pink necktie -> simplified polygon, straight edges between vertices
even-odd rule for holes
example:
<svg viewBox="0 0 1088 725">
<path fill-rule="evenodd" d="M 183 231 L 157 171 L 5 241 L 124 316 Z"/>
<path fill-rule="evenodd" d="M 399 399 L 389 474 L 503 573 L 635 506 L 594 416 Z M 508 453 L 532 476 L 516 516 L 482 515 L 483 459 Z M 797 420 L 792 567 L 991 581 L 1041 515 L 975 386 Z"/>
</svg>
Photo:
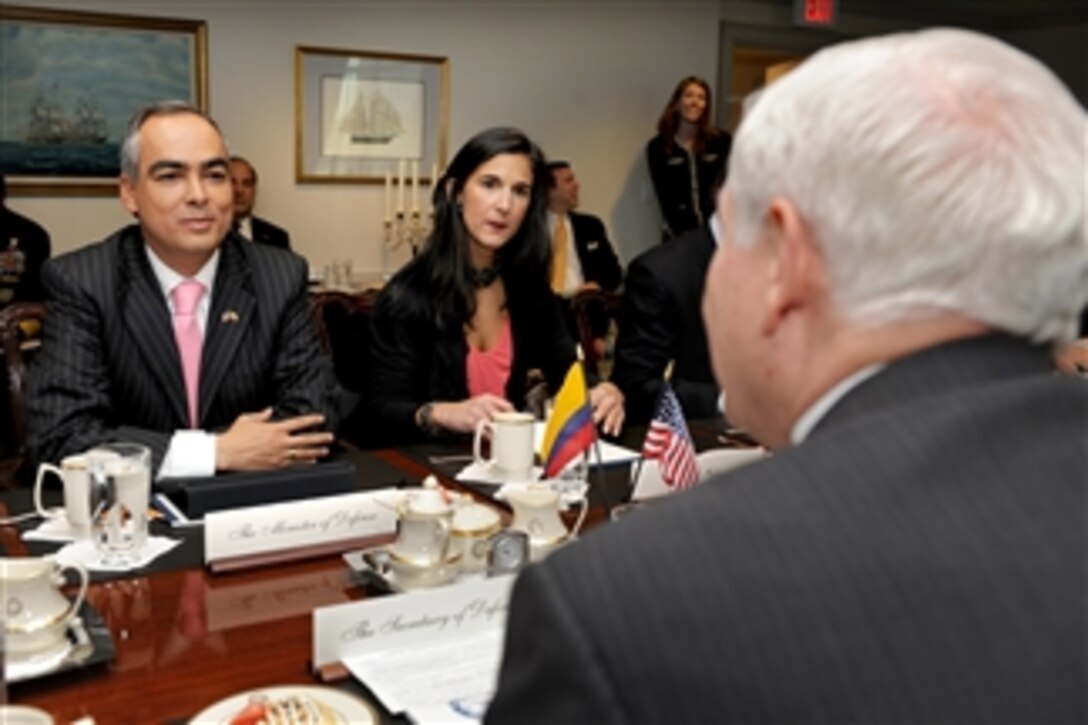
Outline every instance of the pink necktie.
<svg viewBox="0 0 1088 725">
<path fill-rule="evenodd" d="M 198 414 L 198 402 L 200 367 L 202 348 L 202 334 L 195 315 L 196 308 L 205 291 L 204 285 L 196 280 L 186 279 L 176 286 L 171 293 L 174 304 L 174 331 L 180 354 L 187 395 L 190 428 L 197 428 L 199 423 Z"/>
</svg>

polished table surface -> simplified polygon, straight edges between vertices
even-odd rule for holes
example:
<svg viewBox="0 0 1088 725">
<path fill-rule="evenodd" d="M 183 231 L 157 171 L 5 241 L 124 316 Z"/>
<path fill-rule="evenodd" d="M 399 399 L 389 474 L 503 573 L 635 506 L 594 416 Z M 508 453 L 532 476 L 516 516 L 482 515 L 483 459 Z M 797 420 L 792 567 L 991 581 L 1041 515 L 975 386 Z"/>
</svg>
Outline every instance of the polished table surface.
<svg viewBox="0 0 1088 725">
<path fill-rule="evenodd" d="M 312 650 L 312 609 L 377 596 L 356 579 L 339 555 L 215 575 L 203 568 L 201 530 L 197 527 L 184 532 L 185 542 L 166 558 L 128 576 L 93 580 L 87 599 L 104 618 L 113 637 L 116 655 L 113 661 L 7 686 L 9 702 L 42 708 L 64 723 L 89 716 L 99 723 L 130 722 L 183 722 L 217 701 L 246 690 L 285 684 L 316 684 L 309 662 Z M 466 454 L 467 446 L 422 445 L 394 450 L 355 452 L 359 470 L 392 480 L 365 480 L 365 486 L 413 484 L 432 472 L 446 485 L 456 486 L 451 477 L 466 461 L 445 461 L 441 456 Z M 59 547 L 23 543 L 15 526 L 0 526 L 0 545 L 7 556 L 39 555 Z M 610 468 L 603 479 L 609 506 L 627 495 L 627 474 L 623 468 Z M 3 516 L 31 508 L 29 490 L 8 491 L 0 500 Z M 713 444 L 715 429 L 692 425 L 692 434 L 701 449 Z M 350 678 L 331 684 L 370 700 L 364 687 Z M 599 496 L 589 512 L 591 524 L 608 518 Z M 180 536 L 158 524 L 154 534 Z M 383 712 L 385 721 L 398 721 Z"/>
</svg>

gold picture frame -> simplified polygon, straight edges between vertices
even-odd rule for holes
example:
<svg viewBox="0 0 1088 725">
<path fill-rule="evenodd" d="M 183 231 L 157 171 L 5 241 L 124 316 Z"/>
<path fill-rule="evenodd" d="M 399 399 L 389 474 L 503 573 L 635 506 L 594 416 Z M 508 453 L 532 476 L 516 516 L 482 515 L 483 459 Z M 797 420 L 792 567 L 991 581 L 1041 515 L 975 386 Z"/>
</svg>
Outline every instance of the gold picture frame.
<svg viewBox="0 0 1088 725">
<path fill-rule="evenodd" d="M 397 174 L 399 161 L 417 162 L 423 180 L 428 181 L 432 169 L 442 169 L 446 161 L 449 108 L 449 59 L 441 57 L 297 46 L 296 51 L 296 181 L 302 183 L 383 183 L 387 174 Z"/>
<path fill-rule="evenodd" d="M 0 170 L 7 178 L 9 193 L 14 196 L 107 196 L 117 194 L 120 143 L 130 116 L 143 105 L 166 99 L 185 100 L 207 111 L 207 23 L 197 20 L 70 11 L 0 5 L 0 98 L 4 98 L 0 115 Z"/>
</svg>

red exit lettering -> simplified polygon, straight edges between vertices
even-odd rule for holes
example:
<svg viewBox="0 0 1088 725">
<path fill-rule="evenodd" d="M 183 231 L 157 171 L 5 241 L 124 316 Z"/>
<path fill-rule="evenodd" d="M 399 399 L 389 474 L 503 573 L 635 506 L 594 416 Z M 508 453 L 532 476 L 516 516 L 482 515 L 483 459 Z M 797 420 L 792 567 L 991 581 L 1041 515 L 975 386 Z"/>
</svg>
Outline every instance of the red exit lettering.
<svg viewBox="0 0 1088 725">
<path fill-rule="evenodd" d="M 829 24 L 833 22 L 834 18 L 834 0 L 805 0 L 804 17 L 805 21 L 810 23 Z"/>
</svg>

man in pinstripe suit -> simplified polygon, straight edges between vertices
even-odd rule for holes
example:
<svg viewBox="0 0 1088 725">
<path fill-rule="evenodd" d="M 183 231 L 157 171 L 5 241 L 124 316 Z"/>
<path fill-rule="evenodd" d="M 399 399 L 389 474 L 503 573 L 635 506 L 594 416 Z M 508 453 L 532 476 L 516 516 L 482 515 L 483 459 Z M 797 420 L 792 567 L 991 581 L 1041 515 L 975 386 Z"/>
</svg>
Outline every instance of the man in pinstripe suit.
<svg viewBox="0 0 1088 725">
<path fill-rule="evenodd" d="M 121 202 L 139 221 L 102 241 L 50 261 L 42 273 L 48 297 L 44 340 L 29 382 L 30 447 L 38 461 L 53 461 L 108 440 L 130 440 L 150 446 L 158 477 L 210 475 L 216 471 L 273 468 L 323 458 L 332 439 L 336 386 L 329 361 L 321 351 L 308 314 L 305 261 L 284 250 L 246 243 L 231 232 L 232 191 L 226 146 L 215 122 L 195 108 L 176 102 L 164 102 L 145 109 L 133 119 L 121 149 Z M 196 338 L 191 371 L 181 359 L 180 350 L 191 349 L 174 334 L 180 312 Z M 185 285 L 201 290 L 192 311 L 181 312 L 175 293 Z"/>
<path fill-rule="evenodd" d="M 1086 717 L 1085 490 L 1088 479 L 1088 385 L 1054 373 L 1049 346 L 1069 338 L 1088 294 L 1088 240 L 1085 235 L 1085 113 L 1071 94 L 1040 63 L 994 39 L 961 30 L 934 30 L 857 41 L 821 51 L 766 90 L 740 125 L 719 207 L 724 236 L 709 269 L 704 304 L 712 362 L 732 419 L 777 451 L 773 456 L 604 526 L 522 574 L 513 591 L 502 670 L 489 721 L 572 722 L 1084 723 Z"/>
</svg>

